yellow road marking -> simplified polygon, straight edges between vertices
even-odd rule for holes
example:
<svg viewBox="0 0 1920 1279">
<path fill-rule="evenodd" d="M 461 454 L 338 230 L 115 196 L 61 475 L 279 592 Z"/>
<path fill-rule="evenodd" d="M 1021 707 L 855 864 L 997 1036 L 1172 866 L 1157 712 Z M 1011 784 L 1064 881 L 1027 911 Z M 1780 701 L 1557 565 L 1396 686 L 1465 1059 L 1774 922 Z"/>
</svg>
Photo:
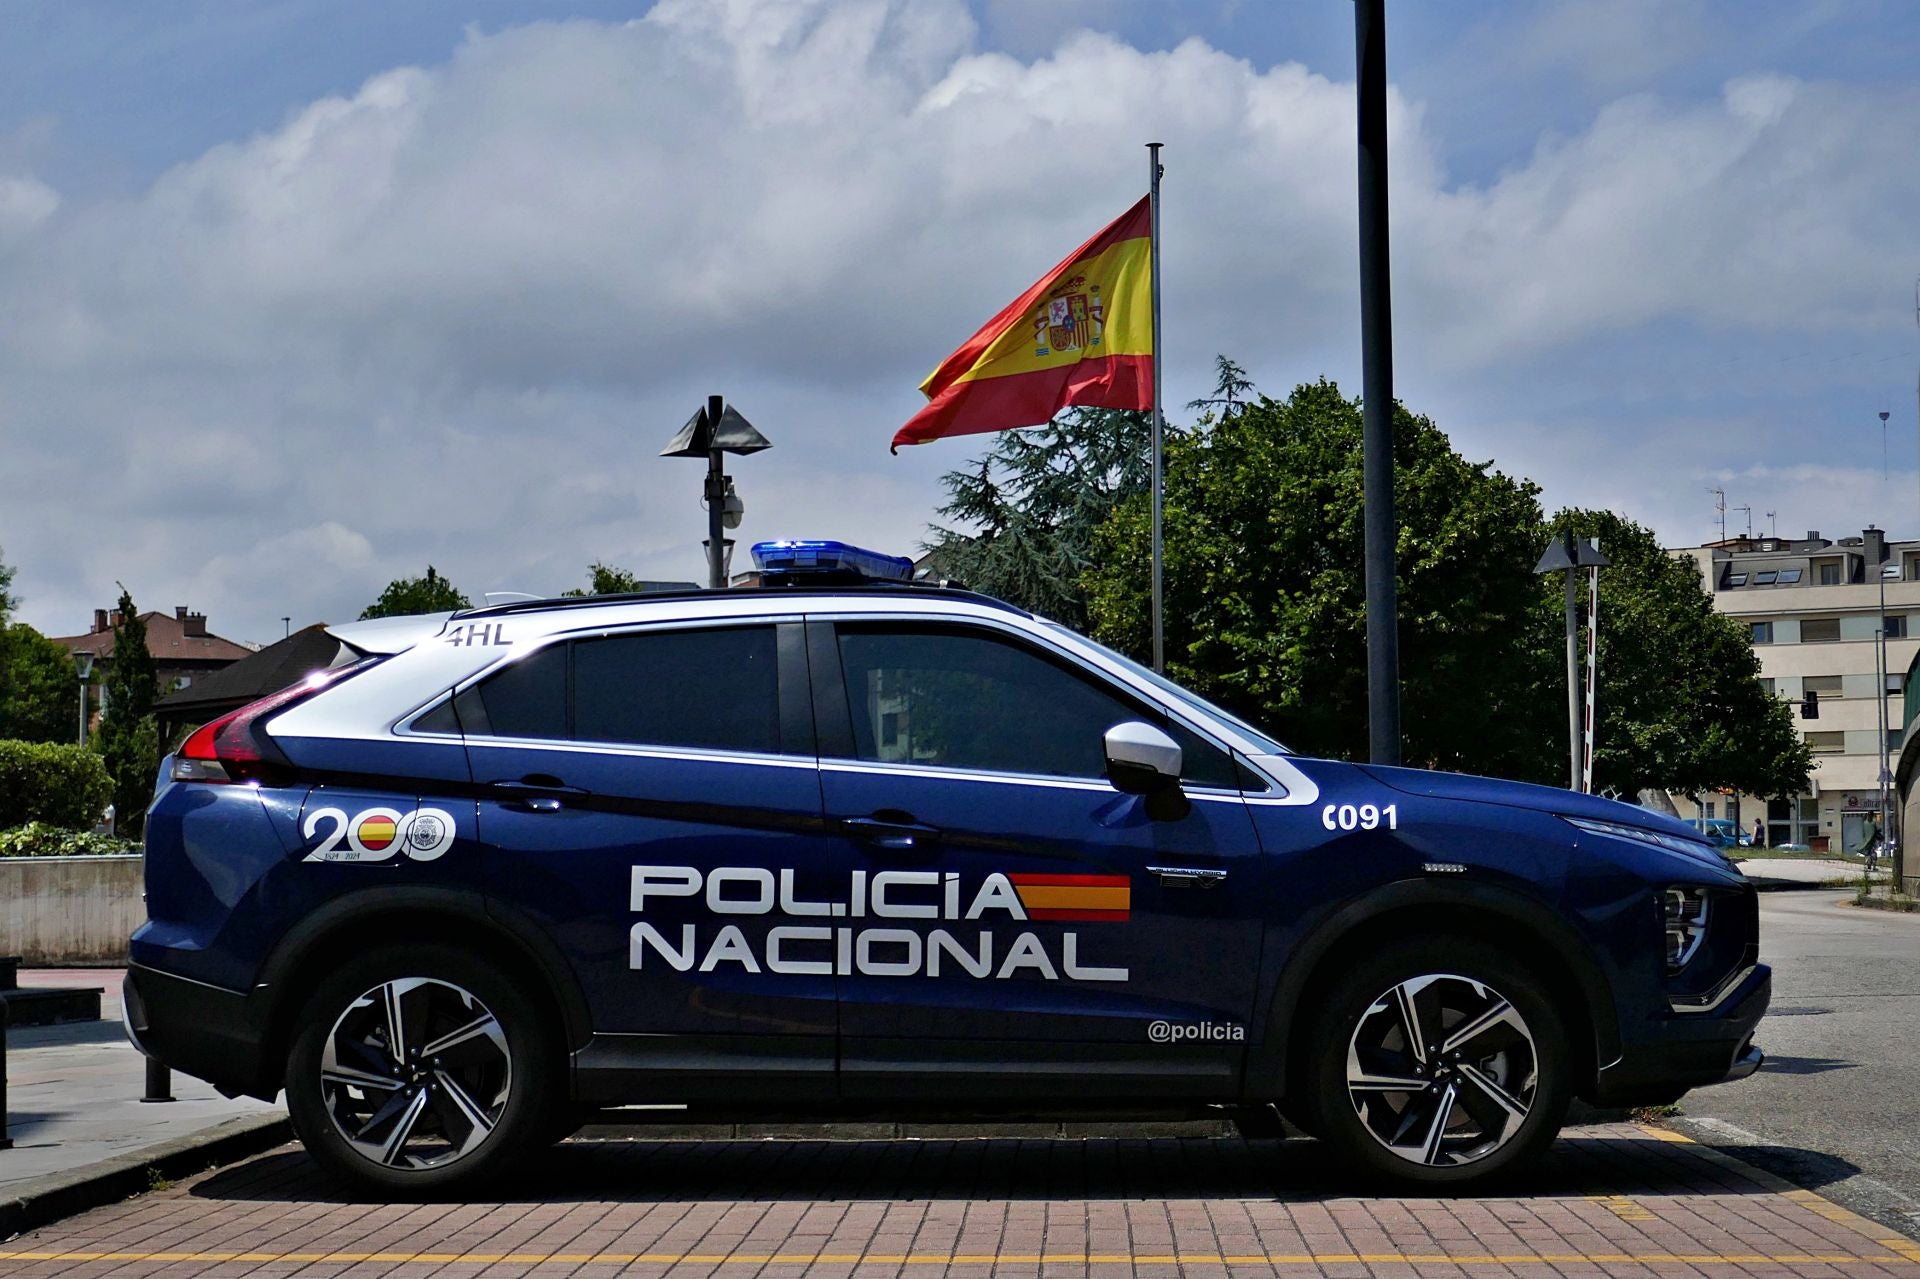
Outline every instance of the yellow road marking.
<svg viewBox="0 0 1920 1279">
<path fill-rule="evenodd" d="M 1920 1255 L 1865 1256 L 1843 1253 L 1752 1254 L 1574 1253 L 1476 1255 L 1387 1253 L 1263 1254 L 1176 1253 L 1161 1254 L 1091 1253 L 874 1254 L 852 1253 L 684 1253 L 231 1252 L 48 1251 L 0 1251 L 0 1262 L 143 1262 L 211 1265 L 230 1262 L 504 1264 L 788 1265 L 796 1264 L 926 1266 L 1032 1264 L 1225 1264 L 1229 1265 L 1430 1264 L 1478 1265 L 1559 1264 L 1635 1264 L 1662 1263 L 1703 1265 L 1806 1264 L 1920 1264 Z"/>
<path fill-rule="evenodd" d="M 1647 1221 L 1656 1219 L 1656 1214 L 1624 1195 L 1595 1195 L 1588 1198 L 1593 1201 L 1600 1203 L 1622 1220 L 1633 1221 Z"/>
<path fill-rule="evenodd" d="M 1677 1131 L 1648 1124 L 1638 1124 L 1637 1126 L 1643 1134 L 1656 1140 L 1673 1143 L 1694 1144 L 1693 1139 Z"/>
</svg>

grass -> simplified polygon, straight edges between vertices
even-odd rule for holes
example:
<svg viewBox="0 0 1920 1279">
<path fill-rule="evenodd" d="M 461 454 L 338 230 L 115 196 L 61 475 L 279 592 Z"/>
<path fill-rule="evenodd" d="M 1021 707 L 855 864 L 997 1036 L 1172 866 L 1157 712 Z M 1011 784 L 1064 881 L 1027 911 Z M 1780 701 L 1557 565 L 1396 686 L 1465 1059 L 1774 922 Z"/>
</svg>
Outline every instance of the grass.
<svg viewBox="0 0 1920 1279">
<path fill-rule="evenodd" d="M 1920 900 L 1910 895 L 1887 892 L 1883 893 L 1871 891 L 1864 886 L 1858 886 L 1852 905 L 1860 907 L 1906 913 L 1920 912 Z"/>
<path fill-rule="evenodd" d="M 1783 850 L 1771 848 L 1754 849 L 1750 848 L 1742 848 L 1734 851 L 1737 860 L 1770 860 L 1843 861 L 1848 860 L 1838 853 L 1807 850 Z"/>
</svg>

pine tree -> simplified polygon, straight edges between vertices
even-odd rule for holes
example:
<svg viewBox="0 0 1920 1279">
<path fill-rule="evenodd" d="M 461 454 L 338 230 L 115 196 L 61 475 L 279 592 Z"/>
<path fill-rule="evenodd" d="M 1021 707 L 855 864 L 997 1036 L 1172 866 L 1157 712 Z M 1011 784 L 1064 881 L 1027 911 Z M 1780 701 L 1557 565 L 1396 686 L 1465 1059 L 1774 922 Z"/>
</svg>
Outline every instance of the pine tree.
<svg viewBox="0 0 1920 1279">
<path fill-rule="evenodd" d="M 94 744 L 102 756 L 113 785 L 116 833 L 136 840 L 142 835 L 146 807 L 152 798 L 157 766 L 161 755 L 159 733 L 153 710 L 158 695 L 156 666 L 147 646 L 146 628 L 124 584 L 117 605 L 119 620 L 114 629 L 113 659 L 106 672 L 102 687 L 106 706 Z"/>
</svg>

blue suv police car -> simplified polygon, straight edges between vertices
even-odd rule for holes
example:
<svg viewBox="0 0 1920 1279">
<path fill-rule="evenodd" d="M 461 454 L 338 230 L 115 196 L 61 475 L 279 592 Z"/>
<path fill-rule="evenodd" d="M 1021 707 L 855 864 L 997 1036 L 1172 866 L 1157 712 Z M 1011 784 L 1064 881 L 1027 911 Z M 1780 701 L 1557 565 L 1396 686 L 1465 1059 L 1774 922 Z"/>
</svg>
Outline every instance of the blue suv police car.
<svg viewBox="0 0 1920 1279">
<path fill-rule="evenodd" d="M 1751 1033 L 1770 997 L 1751 886 L 1683 823 L 1599 798 L 1509 782 L 1301 758 L 1238 718 L 1070 630 L 983 595 L 898 582 L 904 562 L 828 544 L 762 544 L 768 585 L 756 589 L 538 601 L 341 626 L 335 667 L 194 732 L 171 760 L 147 822 L 147 921 L 134 936 L 125 992 L 129 1031 L 144 1052 L 233 1094 L 286 1098 L 298 1134 L 322 1165 L 384 1194 L 440 1190 L 490 1174 L 601 1108 L 680 1105 L 717 1118 L 1178 1112 L 1220 1106 L 1285 1114 L 1362 1168 L 1413 1183 L 1460 1184 L 1513 1168 L 1548 1145 L 1575 1095 L 1603 1104 L 1659 1103 L 1757 1068 Z"/>
</svg>

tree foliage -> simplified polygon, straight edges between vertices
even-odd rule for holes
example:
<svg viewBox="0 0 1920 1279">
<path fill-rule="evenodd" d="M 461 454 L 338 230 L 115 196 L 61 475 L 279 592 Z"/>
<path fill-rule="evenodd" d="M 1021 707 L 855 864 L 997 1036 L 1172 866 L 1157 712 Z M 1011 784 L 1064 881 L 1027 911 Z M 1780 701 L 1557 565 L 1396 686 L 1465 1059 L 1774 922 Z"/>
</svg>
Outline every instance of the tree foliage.
<svg viewBox="0 0 1920 1279">
<path fill-rule="evenodd" d="M 381 593 L 379 597 L 359 614 L 362 620 L 394 616 L 427 614 L 465 609 L 473 607 L 467 597 L 437 572 L 431 564 L 423 577 L 394 579 Z"/>
<path fill-rule="evenodd" d="M 75 667 L 66 649 L 24 623 L 0 624 L 0 738 L 38 742 L 69 742 L 77 736 L 78 696 Z"/>
<path fill-rule="evenodd" d="M 8 621 L 13 611 L 18 605 L 18 599 L 10 593 L 16 570 L 0 558 L 0 626 L 4 626 Z M 4 548 L 0 548 L 1 555 Z"/>
<path fill-rule="evenodd" d="M 562 593 L 563 597 L 581 597 L 633 593 L 641 590 L 640 579 L 630 571 L 596 561 L 590 565 L 588 572 L 589 585 L 586 589 L 572 588 Z"/>
<path fill-rule="evenodd" d="M 1602 571 L 1596 788 L 1631 795 L 1648 786 L 1689 791 L 1725 786 L 1776 796 L 1804 790 L 1808 758 L 1784 706 L 1765 697 L 1754 656 L 1739 625 L 1715 612 L 1690 563 L 1665 556 L 1650 532 L 1607 512 L 1568 512 L 1546 521 L 1533 484 L 1460 457 L 1438 425 L 1397 405 L 1393 414 L 1403 755 L 1407 763 L 1564 785 L 1567 754 L 1561 579 L 1531 572 L 1551 532 L 1569 520 L 1584 535 L 1599 535 L 1615 566 Z M 1168 673 L 1310 754 L 1359 759 L 1367 754 L 1361 409 L 1325 380 L 1300 386 L 1284 401 L 1217 393 L 1197 428 L 1169 433 L 1164 521 Z M 1084 585 L 1092 634 L 1141 657 L 1149 648 L 1149 509 L 1144 491 L 1119 502 L 1093 539 Z"/>
<path fill-rule="evenodd" d="M 1297 749 L 1339 757 L 1365 757 L 1367 721 L 1360 407 L 1325 380 L 1299 387 L 1285 402 L 1262 397 L 1199 431 L 1170 440 L 1165 517 L 1166 624 L 1170 676 L 1268 726 Z M 1536 587 L 1527 572 L 1537 555 L 1541 518 L 1534 486 L 1461 459 L 1432 421 L 1396 407 L 1394 419 L 1404 754 L 1408 763 L 1531 777 L 1552 721 L 1542 711 Z M 1098 566 L 1086 578 L 1095 635 L 1139 655 L 1147 649 L 1148 504 L 1141 498 L 1121 505 L 1096 539 Z"/>
<path fill-rule="evenodd" d="M 1075 408 L 1044 427 L 998 433 L 986 455 L 942 478 L 949 497 L 938 513 L 949 520 L 971 526 L 974 533 L 936 524 L 927 547 L 943 575 L 1069 625 L 1084 629 L 1087 619 L 1081 577 L 1092 567 L 1093 535 L 1118 502 L 1146 493 L 1150 480 L 1149 414 L 1127 411 Z"/>
<path fill-rule="evenodd" d="M 161 746 L 153 708 L 158 696 L 156 664 L 147 646 L 146 627 L 124 585 L 117 604 L 119 621 L 114 628 L 113 659 L 107 666 L 103 684 L 106 706 L 94 743 L 111 777 L 116 833 L 138 839 L 144 827 L 145 810 L 152 797 Z"/>
</svg>

